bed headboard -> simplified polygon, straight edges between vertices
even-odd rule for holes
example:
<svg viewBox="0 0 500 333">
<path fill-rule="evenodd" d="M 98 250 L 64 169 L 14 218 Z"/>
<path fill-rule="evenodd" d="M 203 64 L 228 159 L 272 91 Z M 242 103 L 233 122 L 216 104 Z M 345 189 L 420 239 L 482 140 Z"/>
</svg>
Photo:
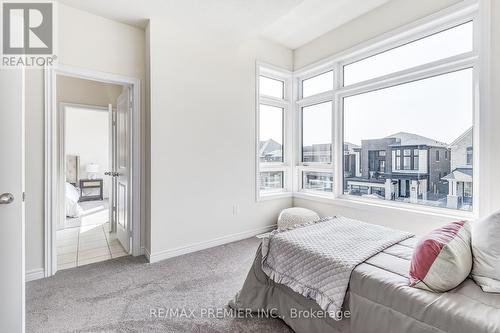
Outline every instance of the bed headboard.
<svg viewBox="0 0 500 333">
<path fill-rule="evenodd" d="M 66 155 L 66 182 L 70 183 L 76 186 L 78 186 L 79 181 L 80 159 L 78 155 Z"/>
</svg>

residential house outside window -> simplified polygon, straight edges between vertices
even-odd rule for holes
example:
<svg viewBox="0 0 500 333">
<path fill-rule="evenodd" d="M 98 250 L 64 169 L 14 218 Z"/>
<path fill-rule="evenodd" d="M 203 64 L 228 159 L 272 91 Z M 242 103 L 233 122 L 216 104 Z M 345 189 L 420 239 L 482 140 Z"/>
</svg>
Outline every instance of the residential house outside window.
<svg viewBox="0 0 500 333">
<path fill-rule="evenodd" d="M 433 34 L 343 66 L 345 91 L 341 93 L 344 141 L 360 146 L 361 156 L 367 156 L 367 161 L 362 162 L 361 170 L 367 170 L 359 177 L 344 176 L 344 194 L 410 203 L 436 207 L 472 210 L 472 169 L 457 169 L 450 161 L 450 145 L 472 127 L 474 100 L 473 80 L 475 63 L 471 60 L 455 66 L 456 57 L 466 58 L 473 49 L 473 21 L 468 21 Z M 384 158 L 384 162 L 374 162 L 374 150 L 393 152 Z M 464 150 L 462 154 L 468 165 L 472 164 L 472 154 Z M 432 70 L 448 61 L 449 70 Z M 386 171 L 373 178 L 372 169 L 381 170 L 382 166 Z M 389 75 L 395 76 L 394 83 L 386 83 Z M 400 70 L 404 70 L 404 76 L 398 77 Z M 428 67 L 427 75 L 420 74 Z M 453 126 L 449 126 L 449 119 L 453 119 Z M 350 84 L 356 84 L 351 93 Z M 459 153 L 452 150 L 451 155 Z"/>
</svg>

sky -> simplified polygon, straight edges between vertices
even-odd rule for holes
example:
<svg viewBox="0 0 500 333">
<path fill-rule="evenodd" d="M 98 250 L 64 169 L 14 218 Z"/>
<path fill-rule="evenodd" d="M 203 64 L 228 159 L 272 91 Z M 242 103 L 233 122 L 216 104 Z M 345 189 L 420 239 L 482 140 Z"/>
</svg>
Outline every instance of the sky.
<svg viewBox="0 0 500 333">
<path fill-rule="evenodd" d="M 472 126 L 473 114 L 473 103 L 472 68 L 460 71 L 385 89 L 350 97 L 344 99 L 344 141 L 360 145 L 362 139 L 372 139 L 381 138 L 402 131 L 416 134 L 450 144 Z"/>
</svg>

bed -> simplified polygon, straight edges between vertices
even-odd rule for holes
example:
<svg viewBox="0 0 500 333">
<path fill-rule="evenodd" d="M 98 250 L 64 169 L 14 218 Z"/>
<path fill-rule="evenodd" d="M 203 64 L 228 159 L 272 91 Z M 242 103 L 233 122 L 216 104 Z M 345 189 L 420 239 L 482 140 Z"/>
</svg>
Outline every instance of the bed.
<svg viewBox="0 0 500 333">
<path fill-rule="evenodd" d="M 79 202 L 80 198 L 80 191 L 77 187 L 79 180 L 80 160 L 79 156 L 75 155 L 66 155 L 65 178 L 65 208 L 66 216 L 72 218 L 81 216 L 82 209 L 78 202 Z"/>
<path fill-rule="evenodd" d="M 374 333 L 385 332 L 389 333 L 414 332 L 423 333 L 450 332 L 459 333 L 482 332 L 500 332 L 500 294 L 486 294 L 469 278 L 452 291 L 439 294 L 409 287 L 408 275 L 410 258 L 417 241 L 416 237 L 411 237 L 388 247 L 356 266 L 349 278 L 349 287 L 344 299 L 341 313 L 336 320 L 330 317 L 299 316 L 291 317 L 292 313 L 321 314 L 322 309 L 317 302 L 296 292 L 286 285 L 273 281 L 262 269 L 262 243 L 257 251 L 254 262 L 241 290 L 229 304 L 234 310 L 250 309 L 255 312 L 264 310 L 275 311 L 295 332 L 333 332 Z"/>
</svg>

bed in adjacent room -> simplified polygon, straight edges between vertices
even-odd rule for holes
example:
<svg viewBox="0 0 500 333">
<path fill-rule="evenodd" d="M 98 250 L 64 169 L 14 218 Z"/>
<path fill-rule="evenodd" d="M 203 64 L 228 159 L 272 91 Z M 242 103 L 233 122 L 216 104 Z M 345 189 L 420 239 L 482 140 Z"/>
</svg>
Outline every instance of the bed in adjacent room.
<svg viewBox="0 0 500 333">
<path fill-rule="evenodd" d="M 78 202 L 79 202 L 80 198 L 80 190 L 77 186 L 79 179 L 80 160 L 79 156 L 75 155 L 66 155 L 65 178 L 65 207 L 66 217 L 70 217 L 73 218 L 78 217 L 82 214 L 82 209 Z"/>
<path fill-rule="evenodd" d="M 383 227 L 370 225 L 366 227 L 361 222 L 343 218 L 331 218 L 290 230 L 272 233 L 260 246 L 242 289 L 229 304 L 235 310 L 273 311 L 296 332 L 354 332 L 358 333 L 445 332 L 463 333 L 476 332 L 500 332 L 500 294 L 485 293 L 474 281 L 468 279 L 449 292 L 435 293 L 410 287 L 408 275 L 412 255 L 417 239 L 411 235 Z M 345 256 L 351 253 L 364 253 L 355 260 L 362 260 L 350 271 L 353 261 Z M 346 285 L 343 280 L 342 274 L 348 274 Z M 345 248 L 348 243 L 353 251 Z M 366 246 L 372 250 L 366 251 Z"/>
</svg>

